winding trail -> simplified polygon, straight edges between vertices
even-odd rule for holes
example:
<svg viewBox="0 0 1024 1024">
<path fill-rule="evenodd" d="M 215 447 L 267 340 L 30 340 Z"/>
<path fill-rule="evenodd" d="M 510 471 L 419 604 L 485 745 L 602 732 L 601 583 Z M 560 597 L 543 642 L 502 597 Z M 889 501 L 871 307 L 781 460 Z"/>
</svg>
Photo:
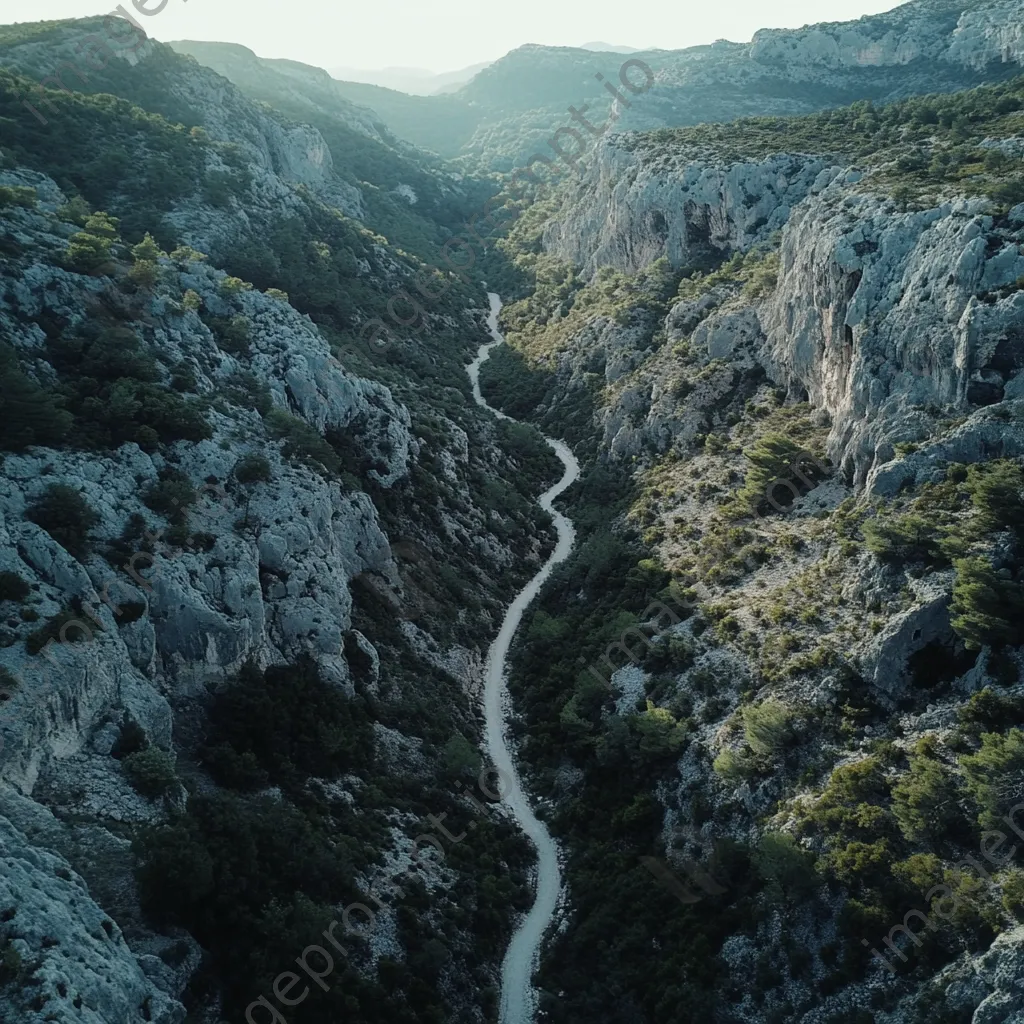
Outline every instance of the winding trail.
<svg viewBox="0 0 1024 1024">
<path fill-rule="evenodd" d="M 568 557 L 576 541 L 573 523 L 553 508 L 553 501 L 579 477 L 580 467 L 571 450 L 561 441 L 545 438 L 565 467 L 563 478 L 537 500 L 541 508 L 552 514 L 557 532 L 557 547 L 539 573 L 519 593 L 507 611 L 501 630 L 489 651 L 486 666 L 484 701 L 486 747 L 495 766 L 503 773 L 507 789 L 502 798 L 539 853 L 535 903 L 512 938 L 503 963 L 499 1022 L 503 1024 L 532 1024 L 536 1005 L 532 976 L 546 929 L 552 920 L 562 885 L 557 846 L 545 825 L 535 816 L 523 786 L 506 733 L 506 712 L 511 709 L 505 681 L 509 648 L 527 607 L 534 600 L 555 566 Z M 480 347 L 477 357 L 467 368 L 477 404 L 502 419 L 513 419 L 488 405 L 480 392 L 479 370 L 494 348 L 505 341 L 498 329 L 498 317 L 502 304 L 498 294 L 488 293 L 491 307 L 488 325 L 493 341 Z"/>
</svg>

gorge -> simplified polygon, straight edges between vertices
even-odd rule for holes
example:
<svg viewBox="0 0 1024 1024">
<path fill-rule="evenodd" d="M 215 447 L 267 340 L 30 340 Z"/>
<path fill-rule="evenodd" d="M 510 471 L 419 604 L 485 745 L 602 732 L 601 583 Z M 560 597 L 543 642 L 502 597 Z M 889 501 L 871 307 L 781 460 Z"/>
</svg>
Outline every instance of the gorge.
<svg viewBox="0 0 1024 1024">
<path fill-rule="evenodd" d="M 49 78 L 103 28 L 101 18 L 0 25 L 0 1019 L 6 1024 L 449 1024 L 835 1024 L 1011 1024 L 1024 1014 L 1024 874 L 1011 828 L 1024 798 L 1024 54 L 1020 0 L 913 0 L 886 13 L 676 51 L 638 51 L 654 83 L 568 176 L 512 175 L 574 108 L 609 100 L 594 74 L 614 75 L 622 57 L 566 47 L 522 46 L 442 96 L 408 96 L 227 43 L 112 41 L 74 84 Z M 476 247 L 460 241 L 484 208 L 500 226 Z M 329 973 L 307 970 L 325 933 L 339 940 Z"/>
</svg>

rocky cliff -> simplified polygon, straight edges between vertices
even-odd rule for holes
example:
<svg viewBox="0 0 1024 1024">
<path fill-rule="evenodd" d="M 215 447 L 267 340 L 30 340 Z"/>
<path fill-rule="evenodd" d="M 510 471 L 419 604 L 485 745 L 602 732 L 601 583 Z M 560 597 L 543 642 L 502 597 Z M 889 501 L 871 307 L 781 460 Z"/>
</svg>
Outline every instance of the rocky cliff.
<svg viewBox="0 0 1024 1024">
<path fill-rule="evenodd" d="M 104 84 L 140 100 L 147 90 L 129 74 L 150 69 L 168 89 L 153 106 L 187 110 L 196 130 L 177 128 L 127 101 L 54 94 L 44 110 L 65 144 L 53 148 L 21 109 L 0 172 L 0 367 L 3 417 L 0 528 L 0 1016 L 5 1022 L 243 1020 L 246 1008 L 328 922 L 368 891 L 381 900 L 376 932 L 352 938 L 354 965 L 318 1020 L 346 1014 L 444 1012 L 481 1021 L 523 879 L 524 849 L 499 816 L 473 823 L 482 861 L 415 856 L 427 817 L 477 813 L 455 787 L 477 774 L 475 688 L 489 632 L 517 581 L 533 572 L 548 541 L 530 506 L 549 468 L 535 435 L 499 429 L 473 408 L 462 366 L 485 329 L 474 291 L 456 284 L 416 330 L 381 351 L 358 340 L 358 332 L 423 265 L 345 215 L 361 212 L 359 194 L 338 177 L 321 133 L 261 110 L 215 73 L 148 43 L 133 58 L 112 62 Z M 111 138 L 136 154 L 138 178 L 166 140 L 200 177 L 183 181 L 160 164 L 161 197 L 139 196 L 138 179 L 113 180 L 99 164 Z M 206 251 L 236 257 L 257 243 L 266 275 L 287 264 L 294 294 L 229 276 Z M 82 32 L 72 24 L 12 48 L 19 68 L 49 67 Z M 271 712 L 266 693 L 216 719 L 214 712 L 263 677 L 306 694 Z M 25 82 L 5 70 L 0 101 L 16 111 Z M 217 174 L 232 177 L 241 192 L 216 193 Z M 248 750 L 257 722 L 276 737 Z M 83 195 L 111 198 L 110 213 L 94 211 Z M 376 963 L 391 964 L 388 989 L 379 988 Z M 315 737 L 287 722 L 309 713 Z M 292 830 L 283 862 L 275 827 Z M 272 914 L 295 915 L 289 927 L 267 925 Z"/>
<path fill-rule="evenodd" d="M 662 1008 L 647 996 L 688 978 L 677 996 L 718 1022 L 868 1020 L 910 1024 L 941 1013 L 961 1022 L 1015 1019 L 1021 958 L 1013 857 L 966 879 L 982 833 L 1021 798 L 1021 760 L 1001 759 L 993 789 L 980 782 L 995 748 L 1019 742 L 1022 633 L 1011 625 L 1023 593 L 1017 515 L 1024 505 L 1021 329 L 1024 324 L 1024 209 L 1020 78 L 1003 86 L 876 109 L 869 104 L 801 120 L 762 119 L 606 140 L 583 177 L 548 196 L 550 216 L 523 218 L 507 244 L 534 288 L 506 311 L 508 336 L 520 354 L 484 382 L 495 398 L 525 394 L 536 419 L 593 453 L 573 515 L 592 523 L 580 562 L 552 589 L 524 639 L 514 680 L 533 729 L 526 751 L 569 854 L 570 907 L 541 975 L 572 1004 L 548 1003 L 553 1019 L 657 1020 Z M 869 51 L 866 35 L 816 29 L 768 36 L 764 46 L 798 47 L 806 66 L 835 67 Z M 908 36 L 922 37 L 922 7 L 909 8 L 877 37 L 876 59 L 896 61 Z M 593 931 L 611 914 L 632 914 L 630 936 L 595 949 Z M 676 875 L 648 898 L 646 874 L 628 865 L 662 857 Z M 615 871 L 606 863 L 606 834 L 583 823 L 599 810 L 615 832 Z M 973 886 L 972 917 L 945 916 L 944 885 L 957 901 Z M 574 635 L 581 658 L 551 658 L 550 637 Z M 596 955 L 609 981 L 595 993 L 580 986 Z M 658 948 L 664 973 L 635 953 L 649 942 Z M 683 905 L 665 910 L 665 889 Z"/>
</svg>

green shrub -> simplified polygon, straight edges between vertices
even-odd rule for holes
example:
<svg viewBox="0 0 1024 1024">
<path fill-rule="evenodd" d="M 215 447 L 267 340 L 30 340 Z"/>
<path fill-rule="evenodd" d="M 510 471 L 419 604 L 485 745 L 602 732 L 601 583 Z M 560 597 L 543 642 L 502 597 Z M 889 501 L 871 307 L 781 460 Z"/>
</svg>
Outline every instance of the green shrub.
<svg viewBox="0 0 1024 1024">
<path fill-rule="evenodd" d="M 885 839 L 879 839 L 871 843 L 855 840 L 845 844 L 838 844 L 830 848 L 822 859 L 822 866 L 839 880 L 847 885 L 862 883 L 871 885 L 874 880 L 888 875 L 893 858 L 889 842 Z"/>
<path fill-rule="evenodd" d="M 987 686 L 971 696 L 970 700 L 959 709 L 958 716 L 960 722 L 967 730 L 979 734 L 986 731 L 990 732 L 1016 725 L 1024 724 L 1024 698 L 1017 696 L 1009 696 L 996 693 L 992 688 Z"/>
<path fill-rule="evenodd" d="M 90 530 L 100 522 L 100 518 L 78 491 L 68 485 L 56 484 L 48 487 L 45 492 L 31 503 L 26 512 L 26 518 L 38 525 L 79 561 L 89 556 L 91 549 L 89 536 Z"/>
<path fill-rule="evenodd" d="M 442 751 L 442 762 L 447 773 L 451 776 L 457 778 L 476 778 L 479 773 L 482 761 L 480 753 L 475 746 L 459 733 L 455 733 L 447 742 Z"/>
<path fill-rule="evenodd" d="M 77 337 L 52 340 L 49 345 L 51 361 L 60 374 L 62 391 L 75 418 L 75 441 L 82 447 L 114 447 L 131 440 L 150 450 L 160 441 L 184 440 L 199 441 L 212 435 L 201 404 L 186 399 L 164 386 L 157 386 L 163 375 L 152 352 L 144 347 L 136 334 L 123 326 L 87 322 Z"/>
<path fill-rule="evenodd" d="M 31 592 L 31 586 L 17 574 L 9 571 L 1 571 L 0 576 L 0 601 L 23 601 Z"/>
<path fill-rule="evenodd" d="M 83 614 L 72 608 L 66 608 L 50 619 L 41 627 L 26 637 L 26 648 L 29 654 L 35 655 L 43 651 L 49 642 L 62 643 L 80 643 L 89 642 L 100 628 L 97 624 Z"/>
<path fill-rule="evenodd" d="M 192 289 L 187 289 L 182 298 L 182 308 L 188 311 L 197 312 L 202 308 L 203 301 L 200 295 Z"/>
<path fill-rule="evenodd" d="M 958 802 L 958 790 L 955 778 L 945 766 L 933 756 L 933 744 L 923 740 L 909 757 L 909 769 L 892 788 L 892 811 L 904 836 L 911 841 L 937 841 L 945 837 L 962 818 Z"/>
<path fill-rule="evenodd" d="M 85 220 L 84 230 L 71 236 L 65 258 L 66 263 L 70 269 L 84 273 L 110 273 L 114 267 L 111 258 L 112 246 L 118 238 L 117 220 L 104 213 L 94 213 Z"/>
<path fill-rule="evenodd" d="M 627 720 L 631 731 L 636 737 L 638 753 L 644 761 L 654 761 L 678 757 L 685 746 L 687 739 L 687 727 L 678 721 L 669 709 L 655 706 L 653 702 L 648 699 L 645 712 L 630 716 Z"/>
<path fill-rule="evenodd" d="M 281 409 L 273 409 L 267 415 L 264 421 L 271 436 L 285 441 L 284 451 L 286 456 L 313 463 L 316 467 L 331 473 L 339 473 L 342 464 L 337 453 L 327 441 L 312 427 L 303 420 Z"/>
<path fill-rule="evenodd" d="M 756 772 L 753 762 L 743 751 L 737 751 L 730 748 L 724 748 L 715 759 L 713 763 L 713 771 L 726 782 L 737 785 L 753 776 Z"/>
<path fill-rule="evenodd" d="M 22 957 L 11 941 L 7 941 L 0 950 L 0 984 L 9 984 L 18 982 L 22 978 L 23 966 Z"/>
<path fill-rule="evenodd" d="M 1024 871 L 1019 868 L 1012 868 L 999 877 L 999 881 L 1002 894 L 1002 907 L 1019 922 L 1024 920 Z"/>
<path fill-rule="evenodd" d="M 32 209 L 37 205 L 38 197 L 36 189 L 30 187 L 14 186 L 0 186 L 0 210 L 9 207 L 17 207 Z"/>
<path fill-rule="evenodd" d="M 253 285 L 236 277 L 228 276 L 221 281 L 218 288 L 221 295 L 229 298 L 234 297 L 245 291 L 251 290 Z"/>
<path fill-rule="evenodd" d="M 156 265 L 161 258 L 167 258 L 167 254 L 163 251 L 148 231 L 144 236 L 143 241 L 133 247 L 131 251 L 133 258 L 136 263 L 143 262 Z"/>
<path fill-rule="evenodd" d="M 819 474 L 819 463 L 808 450 L 783 434 L 768 434 L 743 452 L 750 465 L 743 485 L 736 496 L 741 508 L 749 512 L 755 512 L 767 506 L 774 508 L 787 505 L 806 488 L 805 482 L 814 480 Z"/>
<path fill-rule="evenodd" d="M 289 303 L 289 295 L 285 292 L 276 288 L 269 288 L 264 292 L 267 296 L 284 303 Z"/>
<path fill-rule="evenodd" d="M 174 759 L 169 753 L 155 746 L 151 746 L 124 757 L 121 763 L 126 776 L 134 789 L 146 798 L 155 799 L 168 793 L 177 782 Z"/>
<path fill-rule="evenodd" d="M 0 692 L 3 696 L 2 699 L 6 699 L 18 688 L 19 682 L 16 676 L 9 670 L 4 667 L 0 667 Z"/>
<path fill-rule="evenodd" d="M 136 261 L 129 270 L 128 277 L 137 287 L 144 289 L 151 289 L 155 287 L 159 279 L 159 268 L 157 263 L 148 261 Z"/>
<path fill-rule="evenodd" d="M 277 783 L 302 783 L 310 774 L 330 779 L 372 763 L 374 743 L 371 721 L 364 701 L 360 697 L 349 698 L 321 679 L 316 664 L 305 659 L 294 666 L 275 666 L 263 672 L 248 664 L 235 682 L 217 694 L 209 712 L 213 728 L 213 761 L 223 782 L 247 789 L 250 783 L 260 784 L 259 778 L 243 771 L 247 763 L 258 768 L 262 777 Z"/>
<path fill-rule="evenodd" d="M 934 524 L 920 516 L 910 514 L 891 519 L 873 518 L 866 521 L 862 527 L 867 548 L 881 560 L 900 564 L 909 562 L 924 561 L 936 563 L 944 561 L 939 544 L 940 535 Z"/>
<path fill-rule="evenodd" d="M 745 741 L 756 756 L 769 758 L 778 752 L 786 743 L 792 734 L 792 721 L 795 713 L 789 706 L 774 698 L 770 698 L 759 704 L 745 706 L 742 711 Z"/>
<path fill-rule="evenodd" d="M 144 496 L 143 500 L 148 507 L 163 515 L 171 522 L 179 525 L 184 523 L 190 507 L 196 502 L 198 495 L 195 488 L 187 476 L 179 471 L 171 469 L 162 471 L 159 480 Z"/>
<path fill-rule="evenodd" d="M 889 790 L 881 764 L 877 757 L 867 757 L 860 761 L 840 766 L 834 770 L 826 787 L 817 801 L 799 812 L 806 823 L 815 826 L 832 842 L 873 839 L 890 832 L 893 822 L 890 814 L 882 805 L 888 801 Z"/>
<path fill-rule="evenodd" d="M 977 513 L 979 524 L 984 531 L 992 532 L 1009 528 L 1024 534 L 1024 473 L 1019 464 L 1010 460 L 996 460 L 986 464 L 969 466 L 964 486 L 970 496 Z"/>
<path fill-rule="evenodd" d="M 232 317 L 209 317 L 203 318 L 213 334 L 218 347 L 232 355 L 246 355 L 250 354 L 249 335 L 249 322 L 246 317 L 240 315 Z"/>
<path fill-rule="evenodd" d="M 817 881 L 814 854 L 802 848 L 793 837 L 785 833 L 767 832 L 760 839 L 752 857 L 752 861 L 761 877 L 770 888 L 768 896 L 777 893 L 792 897 L 807 893 Z"/>
<path fill-rule="evenodd" d="M 273 478 L 271 464 L 263 455 L 245 455 L 236 465 L 234 471 L 235 478 L 240 483 L 245 485 L 270 482 Z"/>
</svg>

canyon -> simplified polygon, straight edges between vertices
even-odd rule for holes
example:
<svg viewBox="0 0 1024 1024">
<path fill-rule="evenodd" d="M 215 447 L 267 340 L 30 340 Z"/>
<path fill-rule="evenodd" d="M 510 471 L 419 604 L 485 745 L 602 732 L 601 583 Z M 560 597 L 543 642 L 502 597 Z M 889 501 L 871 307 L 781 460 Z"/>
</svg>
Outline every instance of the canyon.
<svg viewBox="0 0 1024 1024">
<path fill-rule="evenodd" d="M 682 1020 L 1006 1024 L 1023 1013 L 1024 875 L 1008 853 L 977 878 L 963 867 L 1024 793 L 1020 524 L 1024 508 L 1024 56 L 1017 0 L 916 0 L 886 14 L 680 51 L 640 53 L 656 80 L 569 176 L 513 193 L 507 174 L 582 102 L 608 55 L 562 47 L 521 47 L 445 96 L 403 97 L 224 43 L 143 43 L 90 69 L 82 90 L 48 88 L 38 123 L 39 81 L 97 31 L 98 19 L 0 27 L 0 1019 L 13 1023 L 216 1024 L 269 1017 L 255 1002 L 347 907 L 374 900 L 375 927 L 345 927 L 346 957 L 326 986 L 297 975 L 287 1021 L 669 1024 Z M 486 203 L 511 213 L 462 274 L 443 256 Z M 643 867 L 651 859 L 716 881 L 681 901 Z M 506 784 L 496 800 L 478 781 L 494 771 Z M 391 324 L 386 346 L 366 341 L 378 323 Z"/>
</svg>

